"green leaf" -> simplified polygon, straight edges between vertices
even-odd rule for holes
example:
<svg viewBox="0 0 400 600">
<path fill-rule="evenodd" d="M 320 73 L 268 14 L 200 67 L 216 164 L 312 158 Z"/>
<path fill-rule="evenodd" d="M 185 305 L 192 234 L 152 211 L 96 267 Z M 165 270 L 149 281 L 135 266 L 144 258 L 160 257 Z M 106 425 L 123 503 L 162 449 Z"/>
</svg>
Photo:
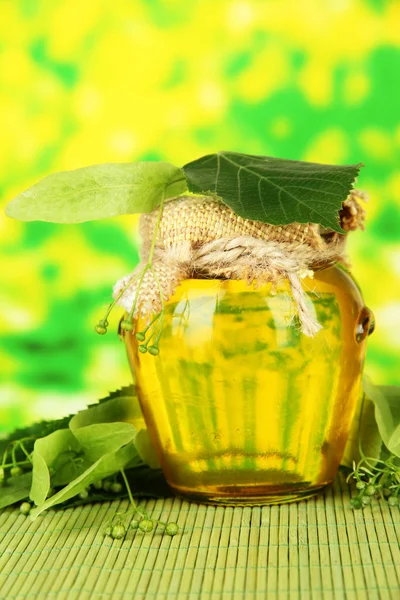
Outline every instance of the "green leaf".
<svg viewBox="0 0 400 600">
<path fill-rule="evenodd" d="M 30 472 L 13 478 L 9 478 L 4 486 L 0 488 L 0 509 L 4 508 L 17 502 L 27 499 L 29 496 L 29 491 L 31 487 L 32 477 L 32 473 Z"/>
<path fill-rule="evenodd" d="M 256 220 L 275 225 L 285 225 L 293 222 L 304 223 L 317 223 L 339 232 L 343 232 L 339 224 L 338 213 L 349 192 L 362 164 L 343 166 L 328 165 L 228 152 L 219 153 L 205 156 L 182 167 L 187 179 L 189 191 L 196 193 L 215 194 L 237 214 L 246 219 Z"/>
<path fill-rule="evenodd" d="M 135 163 L 109 163 L 91 166 L 69 171 L 51 174 L 9 202 L 6 208 L 6 214 L 10 217 L 25 221 L 39 220 L 60 223 L 76 223 L 126 214 L 145 213 L 150 212 L 159 205 L 164 193 L 166 199 L 178 196 L 187 189 L 184 175 L 180 169 L 166 162 L 139 162 Z"/>
<path fill-rule="evenodd" d="M 136 429 L 132 422 L 144 423 L 138 402 L 136 397 L 128 396 L 119 396 L 91 407 L 73 417 L 70 422 L 70 429 L 85 451 L 86 456 L 92 460 L 96 460 L 104 454 L 115 451 L 135 439 Z"/>
<path fill-rule="evenodd" d="M 135 427 L 128 423 L 104 423 L 91 425 L 78 429 L 72 431 L 74 435 L 84 449 L 85 454 L 90 461 L 95 461 L 105 455 L 116 451 L 135 439 L 136 431 Z"/>
<path fill-rule="evenodd" d="M 122 394 L 104 399 L 99 402 L 80 412 L 71 418 L 69 425 L 72 431 L 84 427 L 95 424 L 117 422 L 126 422 L 134 424 L 137 422 L 144 423 L 143 417 L 138 400 L 136 395 Z"/>
<path fill-rule="evenodd" d="M 62 429 L 52 433 L 45 437 L 35 441 L 33 455 L 32 486 L 30 492 L 30 499 L 37 505 L 42 504 L 45 500 L 51 486 L 49 468 L 55 466 L 56 462 L 60 462 L 60 458 L 64 458 L 64 462 L 68 462 L 68 455 L 73 454 L 78 454 L 82 448 L 69 429 Z"/>
<path fill-rule="evenodd" d="M 352 468 L 353 461 L 358 462 L 361 458 L 359 447 L 360 443 L 363 453 L 367 456 L 377 460 L 381 457 L 383 446 L 382 438 L 378 428 L 375 416 L 375 405 L 365 394 L 360 399 L 353 421 L 349 436 L 341 463 L 341 465 Z"/>
<path fill-rule="evenodd" d="M 137 453 L 133 444 L 129 444 L 115 452 L 109 453 L 100 458 L 80 475 L 65 487 L 49 498 L 42 504 L 31 511 L 32 521 L 45 510 L 65 501 L 77 495 L 92 483 L 100 479 L 107 477 L 124 468 L 137 457 Z"/>
<path fill-rule="evenodd" d="M 385 445 L 390 452 L 400 458 L 400 387 L 388 386 L 375 386 L 368 377 L 363 376 L 363 385 L 365 393 L 375 405 L 375 417 L 380 434 Z"/>
<path fill-rule="evenodd" d="M 141 429 L 137 434 L 135 440 L 135 445 L 139 456 L 144 463 L 153 469 L 160 469 L 160 463 L 153 444 L 152 443 L 147 429 Z"/>
</svg>

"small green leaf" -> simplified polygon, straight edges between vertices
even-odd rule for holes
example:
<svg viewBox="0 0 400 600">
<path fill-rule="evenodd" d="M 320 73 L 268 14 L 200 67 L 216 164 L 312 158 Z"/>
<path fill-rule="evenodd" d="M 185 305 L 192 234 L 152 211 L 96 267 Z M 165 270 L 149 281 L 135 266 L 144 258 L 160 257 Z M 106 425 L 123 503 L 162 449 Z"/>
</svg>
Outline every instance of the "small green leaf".
<svg viewBox="0 0 400 600">
<path fill-rule="evenodd" d="M 383 441 L 388 450 L 393 454 L 400 458 L 400 387 L 390 386 L 375 386 L 366 375 L 363 378 L 363 385 L 365 393 L 375 405 L 375 418 Z"/>
<path fill-rule="evenodd" d="M 30 472 L 13 478 L 9 478 L 3 487 L 0 487 L 0 509 L 4 508 L 15 503 L 28 498 L 32 480 L 32 473 Z"/>
<path fill-rule="evenodd" d="M 375 416 L 375 407 L 373 402 L 364 394 L 359 403 L 352 424 L 349 436 L 342 459 L 341 465 L 351 468 L 354 460 L 357 464 L 361 458 L 359 447 L 360 443 L 364 455 L 372 458 L 378 460 L 381 456 L 383 444 L 381 435 L 378 428 Z"/>
<path fill-rule="evenodd" d="M 205 156 L 182 167 L 187 179 L 189 191 L 196 193 L 215 194 L 237 214 L 246 219 L 256 220 L 275 225 L 285 225 L 293 222 L 304 223 L 317 223 L 339 232 L 343 232 L 339 224 L 338 213 L 349 192 L 362 164 L 343 166 L 328 165 L 228 152 L 219 153 Z"/>
<path fill-rule="evenodd" d="M 135 445 L 140 458 L 148 466 L 153 469 L 160 469 L 160 463 L 153 444 L 152 443 L 148 432 L 145 428 L 138 431 L 135 440 Z"/>
<path fill-rule="evenodd" d="M 86 455 L 89 460 L 94 461 L 109 453 L 115 452 L 119 449 L 135 439 L 136 431 L 135 427 L 129 423 L 117 423 L 94 424 L 82 428 L 73 430 L 73 434 L 82 446 Z"/>
<path fill-rule="evenodd" d="M 68 455 L 78 454 L 81 449 L 79 444 L 69 429 L 62 429 L 52 433 L 45 437 L 35 441 L 32 460 L 33 461 L 32 480 L 32 485 L 30 493 L 31 500 L 37 505 L 42 504 L 45 500 L 51 486 L 49 468 L 54 466 L 57 461 L 64 456 L 64 461 L 68 460 Z"/>
<path fill-rule="evenodd" d="M 110 452 L 114 452 L 126 444 L 134 440 L 136 435 L 136 428 L 132 423 L 142 418 L 139 405 L 136 397 L 128 396 L 120 396 L 91 407 L 75 415 L 70 422 L 70 429 L 83 448 L 87 457 L 93 461 Z"/>
<path fill-rule="evenodd" d="M 186 190 L 186 180 L 180 169 L 166 162 L 138 162 L 136 163 L 109 163 L 91 166 L 69 171 L 51 174 L 9 202 L 6 208 L 6 214 L 10 217 L 25 221 L 39 220 L 60 223 L 77 223 L 120 215 L 152 212 L 158 205 L 165 194 L 165 199 L 176 197 Z"/>
<path fill-rule="evenodd" d="M 71 418 L 69 425 L 71 430 L 75 430 L 90 425 L 102 423 L 121 422 L 126 422 L 134 424 L 137 422 L 143 422 L 143 418 L 138 400 L 136 395 L 125 394 L 105 399 L 100 402 L 92 405 L 88 408 L 78 413 Z"/>
<path fill-rule="evenodd" d="M 137 453 L 133 444 L 128 444 L 116 452 L 109 453 L 100 458 L 80 475 L 65 487 L 49 498 L 42 504 L 31 511 L 31 515 L 32 521 L 45 510 L 63 502 L 77 495 L 95 481 L 109 476 L 124 468 L 137 457 Z"/>
</svg>

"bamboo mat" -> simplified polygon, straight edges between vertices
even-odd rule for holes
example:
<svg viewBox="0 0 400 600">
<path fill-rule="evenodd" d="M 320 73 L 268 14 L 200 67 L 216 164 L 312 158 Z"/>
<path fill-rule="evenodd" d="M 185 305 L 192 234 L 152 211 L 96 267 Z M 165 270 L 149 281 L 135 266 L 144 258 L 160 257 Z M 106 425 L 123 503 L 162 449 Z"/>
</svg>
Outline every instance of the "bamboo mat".
<svg viewBox="0 0 400 600">
<path fill-rule="evenodd" d="M 215 507 L 190 503 L 174 498 L 146 501 L 148 511 L 155 518 L 178 522 L 183 529 L 181 534 L 171 538 L 158 532 L 147 534 L 131 530 L 125 540 L 115 542 L 101 534 L 104 524 L 118 507 L 125 511 L 126 501 L 86 506 L 57 512 L 50 511 L 32 523 L 17 511 L 7 510 L 0 513 L 0 600 L 32 599 L 75 600 L 103 599 L 110 600 L 204 600 L 275 599 L 279 600 L 400 599 L 400 510 L 377 502 L 361 511 L 354 511 L 348 507 L 348 488 L 341 474 L 332 488 L 318 498 L 286 505 L 246 508 Z"/>
</svg>

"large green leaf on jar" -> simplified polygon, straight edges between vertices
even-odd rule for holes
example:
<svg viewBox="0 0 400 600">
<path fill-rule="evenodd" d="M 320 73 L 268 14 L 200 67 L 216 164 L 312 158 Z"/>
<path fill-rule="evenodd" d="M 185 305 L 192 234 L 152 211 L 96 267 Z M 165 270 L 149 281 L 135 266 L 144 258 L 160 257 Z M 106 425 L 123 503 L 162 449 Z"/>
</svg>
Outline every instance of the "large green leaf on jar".
<svg viewBox="0 0 400 600">
<path fill-rule="evenodd" d="M 247 219 L 256 220 L 275 225 L 285 225 L 293 222 L 304 223 L 317 223 L 339 232 L 343 232 L 340 226 L 338 213 L 351 189 L 362 164 L 338 166 L 243 154 L 232 152 L 219 152 L 198 159 L 183 166 L 183 170 L 187 179 L 189 192 L 216 195 L 238 215 Z"/>
</svg>

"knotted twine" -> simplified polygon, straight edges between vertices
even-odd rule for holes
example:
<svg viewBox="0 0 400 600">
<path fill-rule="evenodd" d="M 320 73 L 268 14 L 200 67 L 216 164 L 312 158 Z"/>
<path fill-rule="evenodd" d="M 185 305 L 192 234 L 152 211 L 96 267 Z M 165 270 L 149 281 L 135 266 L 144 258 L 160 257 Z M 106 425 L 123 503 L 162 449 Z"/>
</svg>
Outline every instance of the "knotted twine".
<svg viewBox="0 0 400 600">
<path fill-rule="evenodd" d="M 133 316 L 149 317 L 162 309 L 161 289 L 164 302 L 171 298 L 179 284 L 186 279 L 192 278 L 245 280 L 249 284 L 260 285 L 271 282 L 275 285 L 285 277 L 289 282 L 302 332 L 312 338 L 322 327 L 307 303 L 301 280 L 305 277 L 312 277 L 315 271 L 331 265 L 338 261 L 345 262 L 345 235 L 322 229 L 319 225 L 294 223 L 284 226 L 277 226 L 241 218 L 223 203 L 213 198 L 205 196 L 183 196 L 167 202 L 164 206 L 156 238 L 151 268 L 135 281 L 131 280 L 146 267 L 160 209 L 140 216 L 140 231 L 143 241 L 140 264 L 135 270 L 118 281 L 114 287 L 113 296 L 119 305 L 129 313 L 136 298 L 136 306 Z M 364 193 L 352 190 L 344 202 L 339 215 L 342 228 L 347 231 L 363 227 L 365 212 L 358 201 L 365 198 Z"/>
</svg>

